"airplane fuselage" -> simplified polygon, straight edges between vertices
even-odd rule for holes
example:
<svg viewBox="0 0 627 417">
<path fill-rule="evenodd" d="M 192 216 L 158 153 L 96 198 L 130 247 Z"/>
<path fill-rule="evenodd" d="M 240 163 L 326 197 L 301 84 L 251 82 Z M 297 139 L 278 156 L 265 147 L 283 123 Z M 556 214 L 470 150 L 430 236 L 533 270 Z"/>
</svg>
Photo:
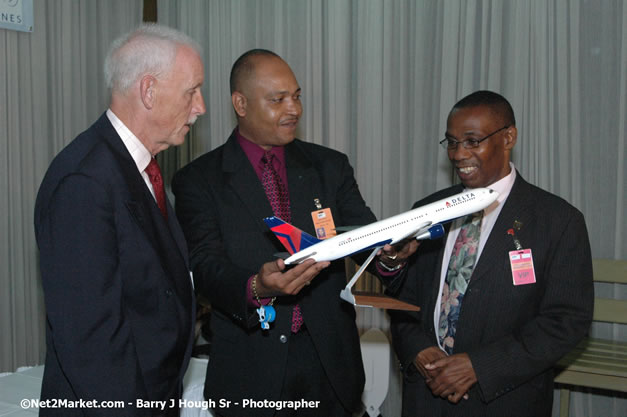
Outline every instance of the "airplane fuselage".
<svg viewBox="0 0 627 417">
<path fill-rule="evenodd" d="M 317 261 L 333 261 L 360 252 L 382 246 L 386 244 L 395 244 L 404 239 L 410 237 L 421 239 L 430 238 L 432 234 L 428 230 L 435 225 L 440 225 L 469 214 L 482 210 L 494 202 L 498 197 L 498 193 L 488 188 L 476 188 L 438 201 L 358 228 L 327 239 L 293 254 L 285 260 L 286 264 L 298 264 L 307 259 L 313 259 Z"/>
</svg>

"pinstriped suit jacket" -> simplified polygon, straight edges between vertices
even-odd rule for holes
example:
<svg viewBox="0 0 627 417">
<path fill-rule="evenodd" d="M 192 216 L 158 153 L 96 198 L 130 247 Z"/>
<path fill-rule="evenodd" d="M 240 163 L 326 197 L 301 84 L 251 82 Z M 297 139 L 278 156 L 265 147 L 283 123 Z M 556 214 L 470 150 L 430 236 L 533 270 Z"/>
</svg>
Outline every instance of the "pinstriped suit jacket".
<svg viewBox="0 0 627 417">
<path fill-rule="evenodd" d="M 433 313 L 438 294 L 445 238 L 434 241 L 425 241 L 419 248 L 406 273 L 399 297 L 422 307 L 420 314 L 392 313 L 392 330 L 395 349 L 404 369 L 403 416 L 551 416 L 553 377 L 552 365 L 580 341 L 587 331 L 591 322 L 593 303 L 592 267 L 588 237 L 583 215 L 564 200 L 528 183 L 517 172 L 517 178 L 476 265 L 463 301 L 458 324 L 454 353 L 466 352 L 469 356 L 479 382 L 469 391 L 470 398 L 455 405 L 433 396 L 419 374 L 411 374 L 411 363 L 419 351 L 437 344 Z M 532 249 L 536 284 L 513 286 L 508 252 L 515 249 L 512 237 L 506 233 L 516 219 L 524 225 L 516 234 L 523 247 Z M 415 204 L 419 206 L 462 191 L 459 185 L 436 193 Z"/>
</svg>

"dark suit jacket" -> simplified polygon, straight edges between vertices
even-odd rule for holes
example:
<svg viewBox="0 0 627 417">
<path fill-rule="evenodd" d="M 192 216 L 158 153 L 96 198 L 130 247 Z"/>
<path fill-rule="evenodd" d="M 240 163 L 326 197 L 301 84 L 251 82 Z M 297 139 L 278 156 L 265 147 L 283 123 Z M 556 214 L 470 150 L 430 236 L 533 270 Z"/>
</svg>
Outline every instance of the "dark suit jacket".
<svg viewBox="0 0 627 417">
<path fill-rule="evenodd" d="M 130 155 L 105 114 L 71 143 L 53 160 L 40 187 L 35 208 L 35 222 L 47 316 L 47 351 L 41 399 L 124 400 L 125 409 L 41 409 L 41 415 L 161 415 L 154 409 L 134 409 L 135 399 L 156 400 L 175 399 L 178 407 L 182 378 L 189 361 L 193 336 L 194 302 L 185 241 L 172 208 L 166 223 Z"/>
<path fill-rule="evenodd" d="M 363 368 L 353 306 L 341 300 L 339 294 L 346 284 L 343 260 L 337 261 L 319 275 L 295 297 L 279 297 L 275 303 L 277 316 L 269 331 L 261 331 L 255 311 L 247 306 L 246 293 L 247 280 L 265 263 L 274 260 L 274 253 L 286 251 L 262 220 L 273 213 L 261 183 L 233 134 L 225 144 L 192 162 L 175 175 L 173 182 L 177 213 L 188 242 L 197 291 L 209 299 L 214 310 L 211 320 L 212 345 L 204 396 L 217 401 L 222 398 L 241 403 L 242 399 L 279 400 L 288 352 L 285 336 L 289 336 L 293 304 L 299 303 L 308 329 L 325 370 L 337 394 L 348 409 L 358 409 L 364 382 Z M 295 140 L 285 147 L 287 173 L 293 225 L 315 236 L 310 212 L 315 210 L 314 199 L 318 198 L 324 207 L 330 207 L 336 225 L 357 225 L 371 223 L 375 218 L 362 199 L 346 156 L 338 152 L 310 143 Z M 232 407 L 218 411 L 225 415 L 272 415 L 274 409 L 240 411 Z"/>
<path fill-rule="evenodd" d="M 454 353 L 468 353 L 479 382 L 469 392 L 470 398 L 454 405 L 433 396 L 419 374 L 410 375 L 413 368 L 409 365 L 420 351 L 437 343 L 433 312 L 438 293 L 445 238 L 423 242 L 410 265 L 400 296 L 404 300 L 422 306 L 421 316 L 394 312 L 392 319 L 392 327 L 394 346 L 405 372 L 403 399 L 403 416 L 551 416 L 553 376 L 552 367 L 556 361 L 574 347 L 588 330 L 592 316 L 593 298 L 591 255 L 586 227 L 582 214 L 564 200 L 528 183 L 517 172 L 517 178 L 481 254 L 464 297 L 456 334 Z M 531 248 L 537 283 L 514 287 L 508 253 L 516 249 L 511 235 L 506 234 L 516 219 L 524 224 L 516 234 L 523 248 Z M 417 203 L 416 207 L 459 192 L 463 187 L 457 186 L 436 193 Z"/>
</svg>

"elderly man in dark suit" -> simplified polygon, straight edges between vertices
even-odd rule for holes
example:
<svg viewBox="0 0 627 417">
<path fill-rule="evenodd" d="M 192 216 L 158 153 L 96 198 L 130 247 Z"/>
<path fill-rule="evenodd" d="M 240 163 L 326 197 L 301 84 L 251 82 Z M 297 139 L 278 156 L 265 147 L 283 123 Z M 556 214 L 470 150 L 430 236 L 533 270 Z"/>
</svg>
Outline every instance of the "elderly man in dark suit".
<svg viewBox="0 0 627 417">
<path fill-rule="evenodd" d="M 315 235 L 312 212 L 328 209 L 336 225 L 362 225 L 376 220 L 362 199 L 346 156 L 336 151 L 295 139 L 295 131 L 302 112 L 300 87 L 289 66 L 278 55 L 266 50 L 252 50 L 241 56 L 233 66 L 231 74 L 232 102 L 239 124 L 225 144 L 195 160 L 176 174 L 173 181 L 177 214 L 188 242 L 197 291 L 209 299 L 214 310 L 211 323 L 213 337 L 204 395 L 216 401 L 216 413 L 226 416 L 348 416 L 359 407 L 364 377 L 354 307 L 341 300 L 339 294 L 346 283 L 343 262 L 306 262 L 289 269 L 272 255 L 285 250 L 263 222 L 264 217 L 276 215 Z M 266 323 L 267 329 L 260 327 L 260 305 L 277 313 L 274 321 Z M 295 400 L 310 401 L 296 411 Z"/>
<path fill-rule="evenodd" d="M 404 372 L 403 416 L 551 416 L 553 395 L 553 365 L 579 342 L 588 330 L 592 316 L 593 294 L 591 257 L 587 231 L 582 214 L 564 200 L 526 182 L 510 161 L 511 152 L 517 140 L 517 130 L 512 108 L 504 97 L 489 91 L 477 91 L 455 104 L 448 117 L 446 136 L 442 142 L 462 184 L 438 192 L 416 203 L 419 206 L 457 193 L 466 188 L 489 187 L 499 192 L 499 199 L 481 213 L 453 222 L 443 239 L 423 242 L 396 279 L 405 279 L 399 294 L 401 299 L 422 306 L 421 316 L 394 311 L 392 317 L 393 342 Z M 400 253 L 394 261 L 400 265 L 406 262 L 406 253 Z"/>
<path fill-rule="evenodd" d="M 170 146 L 181 144 L 195 119 L 206 111 L 200 89 L 205 75 L 199 46 L 188 37 L 172 29 L 156 25 L 145 25 L 115 41 L 105 62 L 105 75 L 112 91 L 110 107 L 93 125 L 74 140 L 53 160 L 41 185 L 36 202 L 35 222 L 47 316 L 47 349 L 41 400 L 68 400 L 67 408 L 41 408 L 40 415 L 79 416 L 128 416 L 179 415 L 178 400 L 181 395 L 182 379 L 189 360 L 193 336 L 194 298 L 188 263 L 187 247 L 175 214 L 166 197 L 159 168 L 153 156 Z M 122 401 L 117 404 L 97 408 L 103 401 Z M 79 401 L 96 401 L 89 406 Z"/>
</svg>

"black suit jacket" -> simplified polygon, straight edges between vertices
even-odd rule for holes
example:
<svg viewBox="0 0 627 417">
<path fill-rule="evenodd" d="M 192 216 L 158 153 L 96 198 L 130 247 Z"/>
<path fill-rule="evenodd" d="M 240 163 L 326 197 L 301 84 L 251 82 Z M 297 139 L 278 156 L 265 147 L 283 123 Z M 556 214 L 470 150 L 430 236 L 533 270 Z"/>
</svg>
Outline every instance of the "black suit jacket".
<svg viewBox="0 0 627 417">
<path fill-rule="evenodd" d="M 262 184 L 233 134 L 225 144 L 192 162 L 175 175 L 173 182 L 177 213 L 188 242 L 197 291 L 209 299 L 214 310 L 211 320 L 212 345 L 204 396 L 217 401 L 222 398 L 241 403 L 244 398 L 275 400 L 280 398 L 288 347 L 284 337 L 289 336 L 293 304 L 299 303 L 308 329 L 325 370 L 340 399 L 348 409 L 358 409 L 364 382 L 363 368 L 353 306 L 341 300 L 339 294 L 346 284 L 343 261 L 337 261 L 319 275 L 295 297 L 279 297 L 275 303 L 277 316 L 269 331 L 261 331 L 256 312 L 247 305 L 246 286 L 250 277 L 259 271 L 262 264 L 274 260 L 274 253 L 286 251 L 262 220 L 273 214 Z M 362 199 L 346 156 L 338 152 L 310 143 L 295 140 L 285 147 L 285 154 L 292 219 L 294 225 L 315 236 L 310 212 L 315 210 L 314 199 L 318 198 L 324 207 L 330 207 L 336 225 L 359 225 L 373 222 L 375 218 Z M 223 415 L 272 415 L 273 409 L 251 410 L 242 411 L 233 407 L 219 410 Z"/>
<path fill-rule="evenodd" d="M 403 399 L 403 416 L 551 416 L 553 381 L 552 366 L 584 336 L 590 326 L 593 304 L 592 264 L 587 231 L 582 214 L 564 200 L 528 183 L 517 173 L 517 178 L 480 256 L 462 303 L 453 353 L 468 353 L 479 382 L 469 392 L 470 398 L 454 405 L 433 396 L 419 374 L 410 375 L 413 368 L 409 365 L 420 351 L 430 346 L 437 346 L 434 311 L 438 294 L 445 238 L 423 242 L 411 263 L 399 297 L 422 307 L 421 314 L 392 313 L 392 327 L 394 346 L 405 371 Z M 516 234 L 523 248 L 531 248 L 537 283 L 514 287 L 508 255 L 515 248 L 512 237 L 507 233 L 516 219 L 524 224 Z M 460 192 L 463 187 L 457 186 L 436 193 L 417 203 L 416 207 Z"/>
<path fill-rule="evenodd" d="M 35 222 L 47 316 L 47 351 L 41 399 L 123 400 L 124 409 L 41 409 L 41 415 L 134 415 L 161 415 L 167 412 L 154 409 L 135 409 L 136 399 L 153 400 L 175 400 L 177 407 L 183 375 L 189 361 L 193 336 L 194 302 L 185 241 L 172 208 L 166 222 L 130 155 L 105 114 L 57 155 L 51 164 L 41 185 L 36 201 Z M 178 408 L 169 412 L 178 416 Z"/>
</svg>

